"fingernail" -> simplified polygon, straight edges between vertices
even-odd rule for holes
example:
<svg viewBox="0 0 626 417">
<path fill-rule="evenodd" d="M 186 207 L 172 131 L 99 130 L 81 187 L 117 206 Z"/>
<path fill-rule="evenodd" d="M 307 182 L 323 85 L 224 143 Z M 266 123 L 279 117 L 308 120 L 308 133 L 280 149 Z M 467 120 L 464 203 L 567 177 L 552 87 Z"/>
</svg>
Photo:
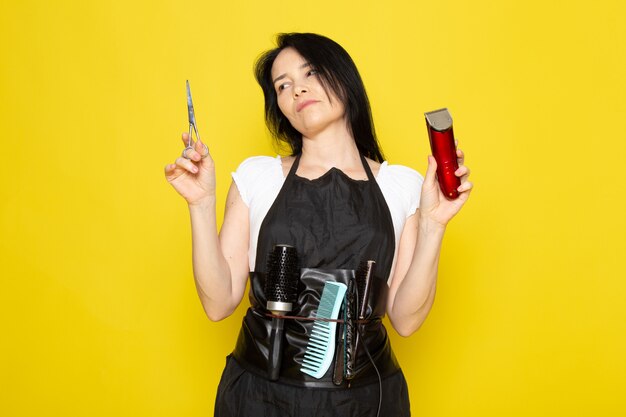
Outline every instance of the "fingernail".
<svg viewBox="0 0 626 417">
<path fill-rule="evenodd" d="M 196 173 L 198 172 L 198 168 L 194 166 L 192 168 L 192 172 Z"/>
</svg>

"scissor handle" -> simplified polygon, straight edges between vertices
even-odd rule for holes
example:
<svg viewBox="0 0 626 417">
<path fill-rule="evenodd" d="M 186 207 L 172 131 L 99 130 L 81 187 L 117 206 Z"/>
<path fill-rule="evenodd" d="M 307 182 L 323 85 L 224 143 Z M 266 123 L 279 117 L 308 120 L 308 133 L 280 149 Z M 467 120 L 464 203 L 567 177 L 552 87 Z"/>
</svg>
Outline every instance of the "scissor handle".
<svg viewBox="0 0 626 417">
<path fill-rule="evenodd" d="M 193 145 L 195 142 L 193 139 L 193 135 L 194 131 L 197 139 L 198 140 L 200 140 L 200 137 L 197 129 L 195 125 L 191 123 L 189 125 L 189 130 L 188 134 L 189 138 L 189 143 L 186 145 L 189 147 L 193 147 Z"/>
</svg>

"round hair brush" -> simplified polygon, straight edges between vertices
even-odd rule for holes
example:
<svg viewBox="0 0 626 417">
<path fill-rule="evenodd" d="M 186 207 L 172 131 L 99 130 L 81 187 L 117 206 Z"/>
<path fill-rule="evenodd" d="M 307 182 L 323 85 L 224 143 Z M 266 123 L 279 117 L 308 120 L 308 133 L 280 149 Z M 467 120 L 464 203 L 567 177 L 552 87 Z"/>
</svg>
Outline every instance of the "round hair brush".
<svg viewBox="0 0 626 417">
<path fill-rule="evenodd" d="M 278 243 L 273 249 L 268 258 L 266 282 L 265 283 L 266 308 L 276 316 L 284 315 L 293 310 L 293 305 L 297 300 L 297 289 L 299 278 L 299 272 L 297 252 L 293 246 Z M 271 327 L 268 363 L 268 376 L 273 382 L 279 378 L 282 355 L 284 318 L 273 317 Z"/>
</svg>

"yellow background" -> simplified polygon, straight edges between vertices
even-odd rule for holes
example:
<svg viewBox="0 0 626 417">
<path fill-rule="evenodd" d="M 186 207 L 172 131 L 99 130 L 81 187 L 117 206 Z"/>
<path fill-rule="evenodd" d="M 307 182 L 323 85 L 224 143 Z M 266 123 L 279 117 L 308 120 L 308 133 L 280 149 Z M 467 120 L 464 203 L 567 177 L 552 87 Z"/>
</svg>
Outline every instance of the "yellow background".
<svg viewBox="0 0 626 417">
<path fill-rule="evenodd" d="M 424 326 L 410 338 L 391 337 L 408 380 L 414 416 L 613 416 L 626 414 L 626 290 L 624 201 L 626 9 L 622 1 L 404 1 L 226 2 L 204 1 L 6 1 L 0 3 L 0 109 L 2 152 L 0 167 L 0 350 L 0 416 L 212 416 L 215 391 L 226 356 L 233 347 L 247 299 L 232 317 L 215 324 L 206 319 L 192 285 L 189 216 L 184 202 L 165 181 L 162 168 L 180 155 L 180 133 L 187 129 L 184 81 L 190 79 L 199 127 L 216 160 L 221 213 L 231 173 L 246 156 L 275 153 L 263 124 L 262 95 L 251 74 L 253 60 L 271 46 L 275 32 L 314 31 L 335 39 L 350 52 L 361 71 L 370 96 L 379 137 L 388 160 L 425 171 L 428 143 L 422 112 L 449 107 L 476 186 L 468 205 L 449 226 L 443 247 L 436 304 Z"/>
</svg>

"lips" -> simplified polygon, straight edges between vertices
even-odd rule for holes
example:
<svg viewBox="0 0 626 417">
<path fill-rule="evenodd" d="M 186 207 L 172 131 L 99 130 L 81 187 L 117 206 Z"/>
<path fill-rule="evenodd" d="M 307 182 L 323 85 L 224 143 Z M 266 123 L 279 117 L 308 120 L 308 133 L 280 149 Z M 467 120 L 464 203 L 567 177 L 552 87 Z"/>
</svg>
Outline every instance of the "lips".
<svg viewBox="0 0 626 417">
<path fill-rule="evenodd" d="M 307 100 L 298 104 L 296 108 L 296 111 L 299 112 L 306 107 L 310 105 L 319 102 L 316 100 Z"/>
</svg>

